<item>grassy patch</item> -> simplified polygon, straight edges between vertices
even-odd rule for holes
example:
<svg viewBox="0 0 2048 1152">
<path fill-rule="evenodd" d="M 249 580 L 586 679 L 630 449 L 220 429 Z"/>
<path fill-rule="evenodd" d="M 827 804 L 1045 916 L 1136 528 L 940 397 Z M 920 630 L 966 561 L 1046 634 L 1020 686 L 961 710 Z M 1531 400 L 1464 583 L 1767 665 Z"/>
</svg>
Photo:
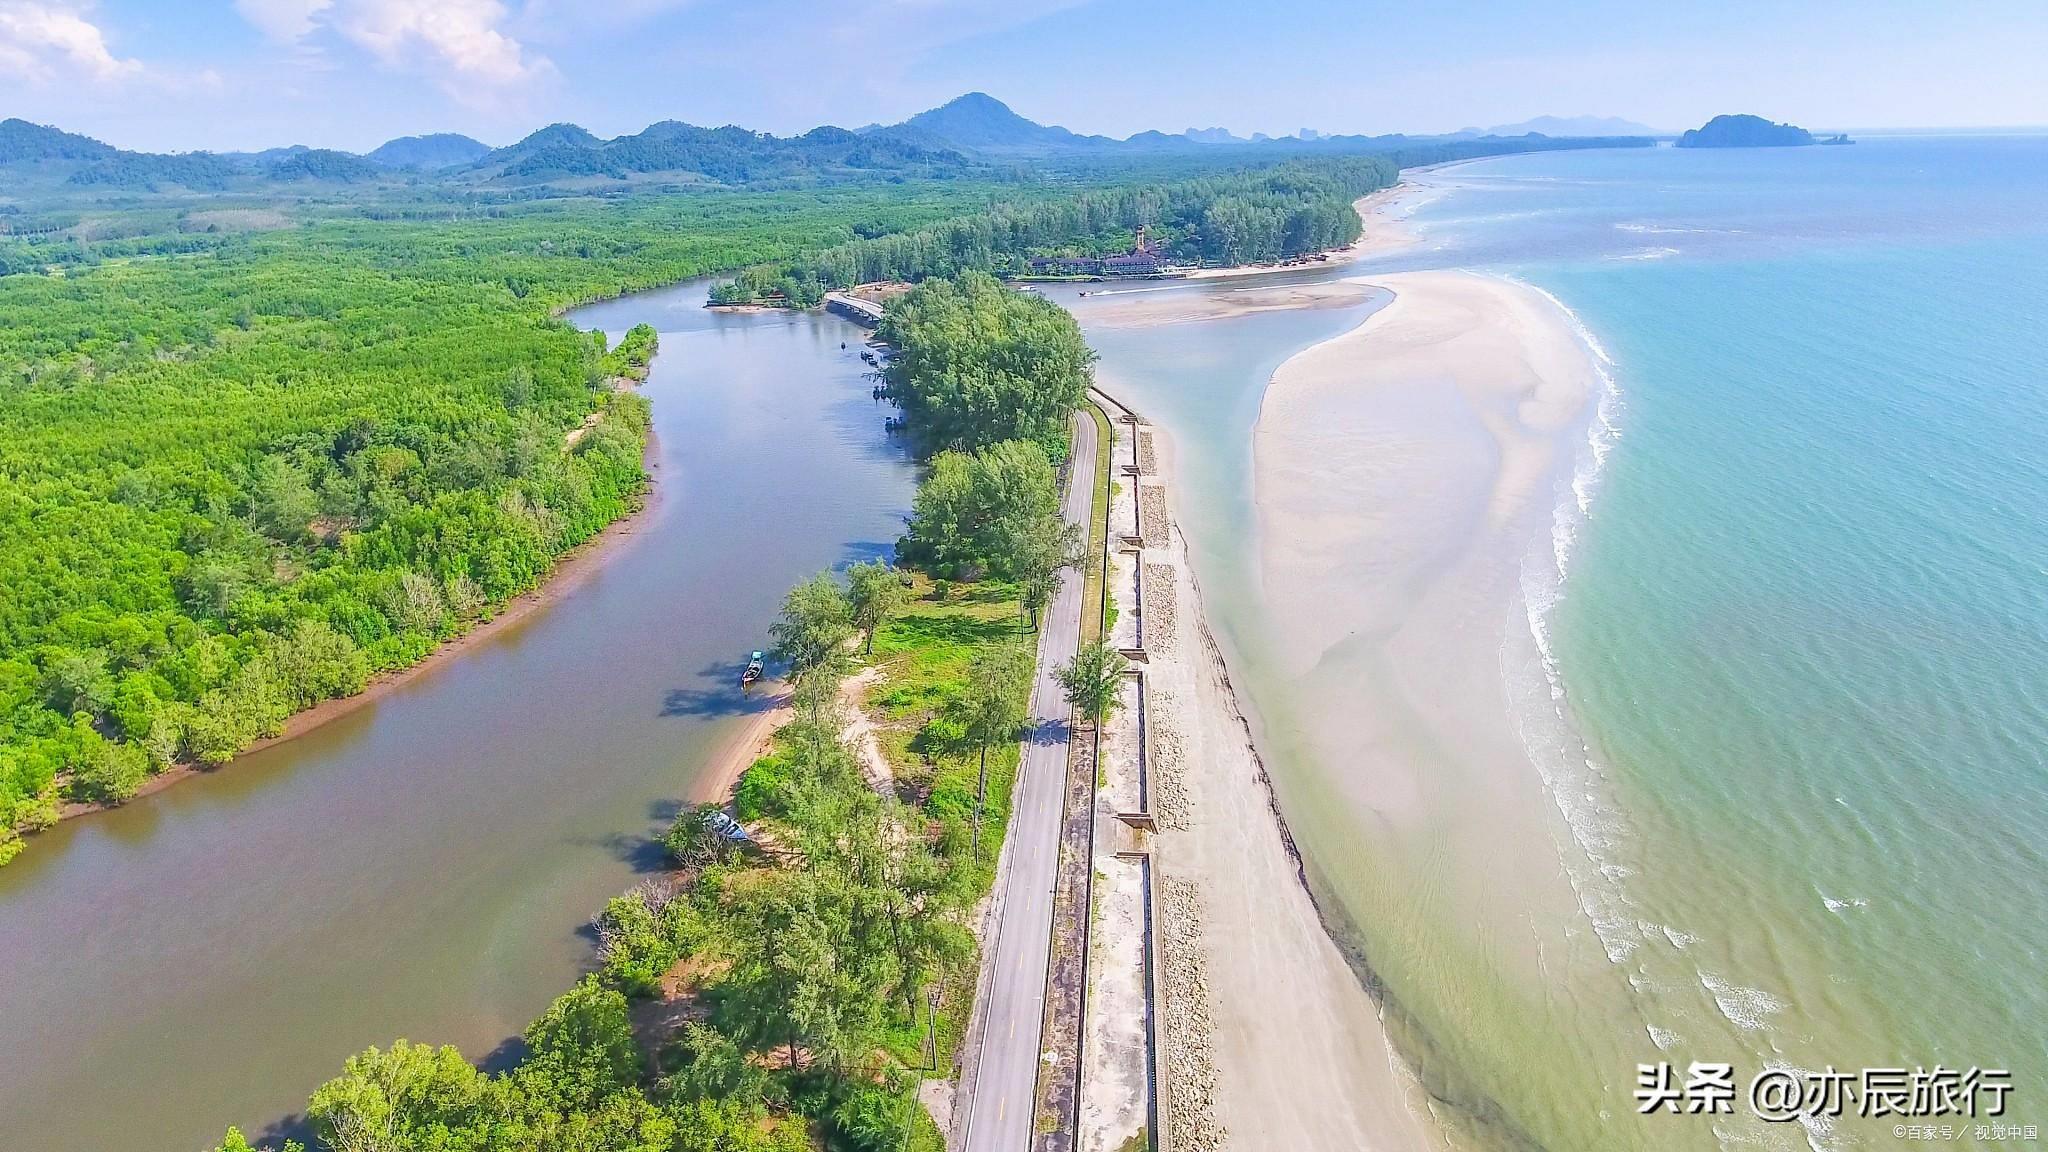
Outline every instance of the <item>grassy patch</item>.
<svg viewBox="0 0 2048 1152">
<path fill-rule="evenodd" d="M 936 581 L 916 572 L 910 603 L 877 632 L 871 663 L 882 673 L 861 704 L 877 724 L 876 739 L 896 778 L 933 818 L 970 811 L 978 777 L 977 758 L 944 756 L 928 759 L 911 747 L 919 732 L 964 688 L 969 663 L 977 652 L 994 645 L 1035 646 L 1036 636 L 1023 627 L 1021 603 L 1016 586 L 998 581 L 967 583 Z M 992 885 L 1006 827 L 1019 756 L 1017 744 L 990 750 L 980 866 L 972 870 L 971 883 L 978 898 Z M 962 965 L 943 984 L 937 1028 L 938 1067 L 949 1067 L 971 1013 L 979 964 Z M 897 1054 L 909 1064 L 921 1063 L 925 1033 L 921 1026 L 898 1037 Z"/>
<path fill-rule="evenodd" d="M 1092 498 L 1086 559 L 1084 565 L 1083 605 L 1081 615 L 1081 642 L 1084 646 L 1099 638 L 1110 626 L 1103 608 L 1106 571 L 1104 561 L 1107 543 L 1107 524 L 1112 484 L 1112 427 L 1106 415 L 1099 406 L 1089 401 L 1083 409 L 1094 422 L 1097 430 L 1096 477 Z"/>
</svg>

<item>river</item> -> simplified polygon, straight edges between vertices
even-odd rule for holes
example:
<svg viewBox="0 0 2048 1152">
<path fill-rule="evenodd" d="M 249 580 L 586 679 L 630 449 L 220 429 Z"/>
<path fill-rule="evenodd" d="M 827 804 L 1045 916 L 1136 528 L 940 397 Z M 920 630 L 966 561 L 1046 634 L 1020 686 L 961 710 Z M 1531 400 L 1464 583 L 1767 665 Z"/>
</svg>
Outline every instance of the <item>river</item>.
<svg viewBox="0 0 2048 1152">
<path fill-rule="evenodd" d="M 654 840 L 697 773 L 733 734 L 746 705 L 733 686 L 747 651 L 760 646 L 785 589 L 813 571 L 887 553 L 915 489 L 910 455 L 886 436 L 858 354 L 863 331 L 830 315 L 720 314 L 704 310 L 706 280 L 580 309 L 570 320 L 617 335 L 644 320 L 661 332 L 661 350 L 646 386 L 657 436 L 657 499 L 600 569 L 542 609 L 364 708 L 305 735 L 116 810 L 72 821 L 39 837 L 0 877 L 0 1143 L 13 1152 L 209 1148 L 229 1123 L 274 1137 L 291 1130 L 308 1095 L 355 1051 L 402 1036 L 486 1059 L 592 963 L 588 918 L 660 857 Z"/>
</svg>

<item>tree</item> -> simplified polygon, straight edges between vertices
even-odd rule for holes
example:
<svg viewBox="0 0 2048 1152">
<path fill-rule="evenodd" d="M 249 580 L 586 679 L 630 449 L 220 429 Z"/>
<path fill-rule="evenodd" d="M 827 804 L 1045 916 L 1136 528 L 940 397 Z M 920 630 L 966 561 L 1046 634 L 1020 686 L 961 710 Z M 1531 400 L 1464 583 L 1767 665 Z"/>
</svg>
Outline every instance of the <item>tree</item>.
<svg viewBox="0 0 2048 1152">
<path fill-rule="evenodd" d="M 852 622 L 864 634 L 864 651 L 871 655 L 876 632 L 908 601 L 909 594 L 904 575 L 887 563 L 877 561 L 853 565 L 849 570 L 849 598 Z"/>
<path fill-rule="evenodd" d="M 313 1094 L 307 1112 L 331 1152 L 397 1152 L 430 1147 L 492 1147 L 490 1130 L 504 1118 L 503 1102 L 488 1078 L 467 1062 L 453 1046 L 429 1047 L 400 1039 L 385 1052 L 373 1047 L 349 1059 L 341 1076 L 327 1082 Z M 460 1133 L 469 1143 L 456 1144 L 449 1136 Z"/>
<path fill-rule="evenodd" d="M 1021 565 L 1032 559 L 1031 546 L 1057 537 L 1062 520 L 1054 467 L 1041 446 L 1027 441 L 1004 441 L 972 454 L 946 452 L 934 459 L 929 476 L 919 489 L 904 546 L 905 553 L 947 575 L 977 567 L 1004 577 L 1021 578 Z"/>
<path fill-rule="evenodd" d="M 263 1152 L 250 1144 L 238 1127 L 230 1126 L 227 1130 L 224 1139 L 213 1152 Z M 304 1152 L 303 1145 L 296 1141 L 287 1140 L 282 1152 Z"/>
<path fill-rule="evenodd" d="M 780 617 L 770 628 L 776 655 L 789 665 L 792 677 L 800 681 L 811 672 L 834 663 L 843 644 L 853 632 L 853 608 L 829 573 L 820 573 L 788 592 Z"/>
<path fill-rule="evenodd" d="M 964 737 L 978 753 L 978 777 L 973 822 L 973 853 L 979 861 L 979 833 L 987 786 L 987 756 L 989 749 L 1014 739 L 1027 716 L 1031 659 L 1021 648 L 1006 645 L 978 650 L 970 660 L 965 694 L 953 705 Z"/>
<path fill-rule="evenodd" d="M 530 1095 L 546 1100 L 564 1112 L 590 1110 L 606 1097 L 636 1083 L 640 1069 L 640 1053 L 633 1036 L 625 998 L 620 992 L 602 986 L 595 976 L 586 976 L 576 987 L 556 999 L 539 1019 L 531 1024 L 523 1035 L 531 1053 L 518 1069 L 521 1083 Z"/>
<path fill-rule="evenodd" d="M 910 431 L 929 451 L 978 449 L 1006 440 L 1033 440 L 1049 451 L 1063 449 L 1069 416 L 1079 406 L 1092 379 L 1093 356 L 1071 315 L 1047 299 L 1007 288 L 986 273 L 967 272 L 956 280 L 930 279 L 890 304 L 879 334 L 899 350 L 885 370 L 885 392 L 902 410 Z"/>
<path fill-rule="evenodd" d="M 1064 569 L 1084 563 L 1085 542 L 1079 526 L 1058 518 L 1042 518 L 1020 526 L 1008 541 L 1009 564 L 1019 582 L 1023 606 L 1029 614 L 1031 630 L 1036 630 L 1040 614 L 1058 592 Z"/>
<path fill-rule="evenodd" d="M 780 1049 L 792 1071 L 811 1061 L 843 1074 L 854 1061 L 871 1051 L 880 1029 L 883 1004 L 857 950 L 849 946 L 851 935 L 843 878 L 808 867 L 802 870 L 756 872 L 725 888 L 726 951 L 732 963 L 719 984 L 719 1026 L 752 1051 Z"/>
<path fill-rule="evenodd" d="M 1121 653 L 1104 640 L 1097 639 L 1080 647 L 1072 659 L 1057 669 L 1055 673 L 1069 705 L 1090 723 L 1099 725 L 1111 715 L 1119 701 L 1123 677 L 1128 665 Z"/>
</svg>

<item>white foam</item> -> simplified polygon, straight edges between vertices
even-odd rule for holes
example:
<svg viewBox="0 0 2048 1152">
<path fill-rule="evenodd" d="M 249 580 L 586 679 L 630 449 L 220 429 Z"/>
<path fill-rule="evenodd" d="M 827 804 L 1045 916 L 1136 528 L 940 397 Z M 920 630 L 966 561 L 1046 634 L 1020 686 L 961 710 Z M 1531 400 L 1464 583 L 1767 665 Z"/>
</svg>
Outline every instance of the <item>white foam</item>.
<svg viewBox="0 0 2048 1152">
<path fill-rule="evenodd" d="M 1646 1025 L 1647 1032 L 1654 1045 L 1661 1051 L 1668 1051 L 1683 1039 L 1674 1032 L 1654 1025 Z"/>
<path fill-rule="evenodd" d="M 1708 971 L 1700 970 L 1698 974 L 1701 985 L 1708 991 L 1723 1016 L 1738 1027 L 1750 1031 L 1759 1031 L 1767 1026 L 1769 1017 L 1785 1009 L 1785 1002 L 1762 990 L 1737 984 Z"/>
<path fill-rule="evenodd" d="M 1658 246 L 1637 249 L 1608 256 L 1604 259 L 1619 261 L 1643 261 L 1664 259 L 1681 254 L 1679 249 L 1667 246 Z"/>
<path fill-rule="evenodd" d="M 1860 909 L 1868 907 L 1868 900 L 1863 898 L 1850 898 L 1838 899 L 1830 897 L 1825 893 L 1816 888 L 1816 892 L 1821 896 L 1824 906 L 1828 911 L 1838 913 L 1851 909 Z"/>
<path fill-rule="evenodd" d="M 1600 385 L 1584 444 L 1575 455 L 1568 495 L 1561 493 L 1554 512 L 1547 558 L 1532 552 L 1523 565 L 1522 589 L 1528 629 L 1536 647 L 1548 708 L 1538 699 L 1527 699 L 1516 710 L 1524 743 L 1583 858 L 1566 862 L 1566 873 L 1581 906 L 1612 964 L 1624 964 L 1647 939 L 1621 885 L 1632 872 L 1615 859 L 1629 831 L 1627 821 L 1597 785 L 1606 771 L 1591 756 L 1571 724 L 1561 670 L 1553 646 L 1548 618 L 1561 599 L 1580 525 L 1589 517 L 1597 482 L 1619 431 L 1619 393 L 1612 374 L 1613 357 L 1571 309 L 1546 290 L 1516 279 L 1517 284 L 1537 292 L 1566 318 L 1576 337 L 1587 350 Z"/>
<path fill-rule="evenodd" d="M 1636 222 L 1616 223 L 1615 228 L 1622 231 L 1639 234 L 1658 235 L 1711 234 L 1728 230 L 1708 228 L 1655 225 Z"/>
</svg>

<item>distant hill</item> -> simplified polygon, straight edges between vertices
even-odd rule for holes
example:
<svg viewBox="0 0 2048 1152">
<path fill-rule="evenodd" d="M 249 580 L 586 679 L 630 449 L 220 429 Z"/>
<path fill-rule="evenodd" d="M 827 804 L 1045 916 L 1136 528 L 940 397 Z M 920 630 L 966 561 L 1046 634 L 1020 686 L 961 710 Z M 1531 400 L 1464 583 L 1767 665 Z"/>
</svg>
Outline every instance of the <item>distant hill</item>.
<svg viewBox="0 0 2048 1152">
<path fill-rule="evenodd" d="M 239 162 L 265 166 L 301 153 L 313 150 L 308 145 L 295 144 L 290 146 L 276 147 L 254 152 L 238 152 L 216 153 L 223 159 Z"/>
<path fill-rule="evenodd" d="M 309 149 L 291 155 L 270 165 L 265 173 L 270 180 L 281 182 L 292 182 L 305 180 L 350 183 L 382 179 L 387 175 L 381 167 L 355 154 L 325 149 Z"/>
<path fill-rule="evenodd" d="M 1713 118 L 1700 128 L 1687 130 L 1676 143 L 1680 148 L 1725 148 L 1803 146 L 1817 143 L 1805 129 L 1788 124 L 1776 124 L 1755 115 L 1721 115 Z"/>
<path fill-rule="evenodd" d="M 1465 129 L 1460 135 L 1508 137 L 1535 134 L 1558 138 L 1636 136 L 1656 135 L 1648 126 L 1619 117 L 1580 116 L 1562 117 L 1545 115 L 1514 124 L 1499 125 L 1486 129 Z"/>
<path fill-rule="evenodd" d="M 44 160 L 94 160 L 112 156 L 118 151 L 111 146 L 91 138 L 66 132 L 50 126 L 38 125 L 14 117 L 0 122 L 0 164 Z"/>
<path fill-rule="evenodd" d="M 539 129 L 511 145 L 491 151 L 483 159 L 491 163 L 509 163 L 554 147 L 581 149 L 595 148 L 602 142 L 587 130 L 578 125 L 558 122 Z"/>
<path fill-rule="evenodd" d="M 450 133 L 432 134 L 397 138 L 386 142 L 364 156 L 368 161 L 388 167 L 401 168 L 436 169 L 473 163 L 491 152 L 490 147 L 465 135 Z"/>
<path fill-rule="evenodd" d="M 658 122 L 635 134 L 604 139 L 573 123 L 555 123 L 497 150 L 465 136 L 447 133 L 395 138 L 366 155 L 296 145 L 253 152 L 164 154 L 125 151 L 91 138 L 16 119 L 0 121 L 0 193 L 122 190 L 250 193 L 310 183 L 351 185 L 425 181 L 447 187 L 527 189 L 597 183 L 694 183 L 753 186 L 849 179 L 945 178 L 1010 172 L 1021 158 L 1088 168 L 1129 164 L 1182 165 L 1184 161 L 1259 162 L 1292 154 L 1399 154 L 1408 149 L 1469 145 L 1470 155 L 1498 154 L 1500 146 L 1442 136 L 1325 136 L 1305 129 L 1295 136 L 1242 138 L 1221 127 L 1139 132 L 1123 141 L 1033 122 L 987 94 L 974 91 L 894 125 L 871 125 L 852 131 L 827 125 L 787 138 L 732 126 L 705 128 L 674 120 Z M 1532 121 L 1529 125 L 1558 132 L 1611 128 L 1617 121 Z M 1565 146 L 1645 146 L 1646 136 L 1577 138 Z M 1551 147 L 1544 139 L 1517 136 L 1515 151 Z"/>
<path fill-rule="evenodd" d="M 957 147 L 991 151 L 1045 150 L 1111 143 L 1104 137 L 1082 137 L 1062 127 L 1042 125 L 1021 116 L 1000 101 L 982 92 L 972 92 L 908 119 L 903 126 L 928 133 Z"/>
<path fill-rule="evenodd" d="M 246 169 L 235 161 L 209 153 L 155 154 L 111 150 L 107 156 L 78 166 L 68 177 L 68 184 L 83 187 L 97 186 L 159 192 L 165 185 L 176 185 L 190 190 L 212 192 L 226 190 L 246 174 Z"/>
<path fill-rule="evenodd" d="M 576 125 L 556 124 L 534 133 L 515 144 L 490 153 L 470 168 L 478 179 L 530 183 L 565 178 L 594 177 L 627 180 L 643 176 L 692 177 L 730 184 L 849 172 L 950 170 L 968 166 L 969 158 L 934 138 L 922 143 L 919 132 L 887 127 L 859 133 L 831 126 L 816 128 L 801 136 L 782 138 L 737 127 L 704 128 L 677 121 L 662 121 L 634 135 L 602 140 Z"/>
</svg>

